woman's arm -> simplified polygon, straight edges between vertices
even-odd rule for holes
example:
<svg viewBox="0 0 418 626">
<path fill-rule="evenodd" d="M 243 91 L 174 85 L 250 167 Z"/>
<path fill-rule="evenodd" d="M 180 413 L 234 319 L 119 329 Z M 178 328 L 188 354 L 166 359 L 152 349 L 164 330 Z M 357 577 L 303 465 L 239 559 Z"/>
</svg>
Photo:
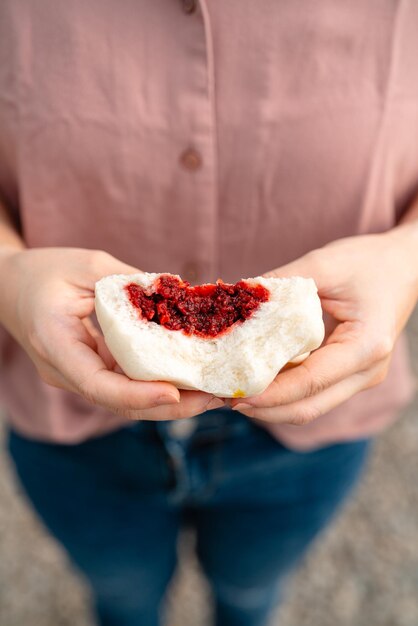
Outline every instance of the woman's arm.
<svg viewBox="0 0 418 626">
<path fill-rule="evenodd" d="M 231 405 L 247 416 L 278 423 L 305 424 L 327 412 L 357 393 L 380 383 L 386 376 L 395 342 L 415 307 L 418 297 L 418 197 L 398 225 L 385 233 L 350 237 L 335 241 L 267 274 L 279 277 L 297 275 L 315 278 L 324 311 L 335 320 L 335 328 L 319 349 L 315 351 L 300 365 L 280 373 L 264 393 L 244 400 L 232 400 Z"/>
<path fill-rule="evenodd" d="M 4 205 L 0 199 L 0 254 L 5 255 L 24 249 L 25 247 L 24 243 L 16 230 Z"/>
<path fill-rule="evenodd" d="M 129 419 L 173 419 L 187 417 L 203 412 L 214 399 L 211 395 L 196 391 L 180 391 L 170 383 L 133 381 L 119 371 L 101 336 L 92 324 L 89 317 L 94 311 L 94 289 L 96 281 L 107 274 L 126 274 L 139 271 L 102 251 L 67 248 L 27 248 L 12 224 L 5 207 L 0 206 L 0 323 L 22 346 L 34 363 L 42 379 L 50 385 L 80 394 L 93 404 L 101 405 Z M 222 401 L 216 401 L 217 406 L 223 405 Z"/>
<path fill-rule="evenodd" d="M 418 193 L 414 200 L 399 222 L 397 226 L 390 231 L 394 237 L 398 237 L 411 252 L 411 260 L 412 266 L 418 267 Z"/>
</svg>

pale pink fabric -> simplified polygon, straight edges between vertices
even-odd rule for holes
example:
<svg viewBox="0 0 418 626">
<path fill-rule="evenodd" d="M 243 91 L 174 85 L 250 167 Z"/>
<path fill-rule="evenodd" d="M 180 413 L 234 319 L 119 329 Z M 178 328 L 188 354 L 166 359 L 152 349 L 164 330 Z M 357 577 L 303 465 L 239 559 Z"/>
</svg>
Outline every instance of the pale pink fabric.
<svg viewBox="0 0 418 626">
<path fill-rule="evenodd" d="M 180 0 L 71 0 L 2 0 L 0 7 L 0 192 L 20 224 L 27 246 L 73 246 L 103 249 L 143 270 L 177 272 L 197 283 L 219 278 L 229 281 L 264 273 L 334 239 L 349 235 L 385 231 L 402 216 L 418 185 L 418 4 L 415 0 L 356 0 L 345 2 L 318 0 L 308 7 L 305 0 L 202 0 L 194 13 L 185 13 Z M 85 403 L 81 398 L 43 384 L 23 351 L 3 332 L 1 343 L 0 401 L 7 409 L 15 428 L 29 436 L 49 440 L 78 441 L 116 427 L 121 419 Z M 294 448 L 310 448 L 326 442 L 362 437 L 383 429 L 412 397 L 414 386 L 404 344 L 398 345 L 387 380 L 305 427 L 276 426 L 275 435 Z"/>
</svg>

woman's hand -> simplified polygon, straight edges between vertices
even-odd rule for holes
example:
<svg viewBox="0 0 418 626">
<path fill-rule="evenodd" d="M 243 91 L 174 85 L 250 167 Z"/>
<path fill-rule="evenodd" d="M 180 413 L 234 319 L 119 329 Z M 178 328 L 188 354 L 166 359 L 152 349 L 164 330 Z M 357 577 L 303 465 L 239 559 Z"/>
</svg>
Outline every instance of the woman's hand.
<svg viewBox="0 0 418 626">
<path fill-rule="evenodd" d="M 276 423 L 306 424 L 359 392 L 382 382 L 386 375 L 395 342 L 413 310 L 418 296 L 418 255 L 416 245 L 408 236 L 408 228 L 404 226 L 383 234 L 358 236 L 338 240 L 266 275 L 280 277 L 297 275 L 315 278 L 325 315 L 326 326 L 332 326 L 321 347 L 298 366 L 282 371 L 268 388 L 260 395 L 230 402 L 232 406 L 249 417 Z"/>
<path fill-rule="evenodd" d="M 29 355 L 43 380 L 50 385 L 80 394 L 91 403 L 103 406 L 129 419 L 166 420 L 193 416 L 206 410 L 213 397 L 203 392 L 180 391 L 170 383 L 133 381 L 121 373 L 105 345 L 102 335 L 97 330 L 89 317 L 94 311 L 94 283 L 105 275 L 139 272 L 136 268 L 126 265 L 104 252 L 83 249 L 49 248 L 18 250 L 2 248 L 0 255 L 0 322 L 22 346 Z"/>
</svg>

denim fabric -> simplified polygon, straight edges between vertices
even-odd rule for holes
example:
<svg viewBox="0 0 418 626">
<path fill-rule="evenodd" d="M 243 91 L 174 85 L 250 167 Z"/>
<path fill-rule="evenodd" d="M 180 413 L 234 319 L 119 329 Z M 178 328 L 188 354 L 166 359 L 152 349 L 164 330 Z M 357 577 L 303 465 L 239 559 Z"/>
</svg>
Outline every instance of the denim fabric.
<svg viewBox="0 0 418 626">
<path fill-rule="evenodd" d="M 369 446 L 368 440 L 334 445 L 313 452 L 303 453 L 289 450 L 256 425 L 229 409 L 208 411 L 194 419 L 195 428 L 188 436 L 176 435 L 170 422 L 139 422 L 108 435 L 76 445 L 47 444 L 26 439 L 12 431 L 9 437 L 9 448 L 20 481 L 34 507 L 50 531 L 66 549 L 73 561 L 87 577 L 93 589 L 99 625 L 104 626 L 157 626 L 160 622 L 164 593 L 176 566 L 176 542 L 179 530 L 184 523 L 192 524 L 196 534 L 197 554 L 213 590 L 217 626 L 261 626 L 267 623 L 272 609 L 278 602 L 282 583 L 303 555 L 311 541 L 330 519 L 355 483 L 364 464 Z"/>
</svg>

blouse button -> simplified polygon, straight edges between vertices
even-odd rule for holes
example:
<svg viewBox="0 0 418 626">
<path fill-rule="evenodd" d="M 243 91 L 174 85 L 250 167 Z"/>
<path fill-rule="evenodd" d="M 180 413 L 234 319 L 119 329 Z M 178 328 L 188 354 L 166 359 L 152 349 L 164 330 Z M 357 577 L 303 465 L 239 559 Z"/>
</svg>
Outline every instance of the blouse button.
<svg viewBox="0 0 418 626">
<path fill-rule="evenodd" d="M 202 158 L 199 152 L 191 148 L 184 151 L 180 156 L 180 162 L 184 168 L 190 171 L 195 171 L 201 168 L 202 164 Z"/>
<path fill-rule="evenodd" d="M 183 264 L 181 274 L 181 278 L 191 283 L 196 283 L 199 277 L 199 271 L 198 264 L 193 261 L 189 261 Z"/>
<path fill-rule="evenodd" d="M 183 11 L 187 14 L 191 14 L 195 12 L 197 7 L 197 0 L 182 0 Z"/>
</svg>

